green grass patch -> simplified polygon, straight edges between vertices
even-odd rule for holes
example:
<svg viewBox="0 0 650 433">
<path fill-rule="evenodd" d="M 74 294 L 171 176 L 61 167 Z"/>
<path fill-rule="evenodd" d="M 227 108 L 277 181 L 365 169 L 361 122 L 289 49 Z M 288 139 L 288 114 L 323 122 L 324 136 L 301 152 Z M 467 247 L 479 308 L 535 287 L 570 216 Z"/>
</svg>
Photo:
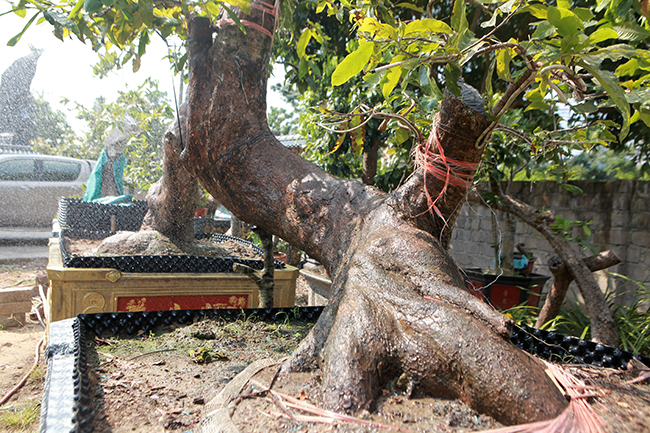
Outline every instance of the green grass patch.
<svg viewBox="0 0 650 433">
<path fill-rule="evenodd" d="M 0 425 L 7 429 L 7 431 L 14 432 L 19 432 L 36 431 L 36 424 L 38 423 L 40 415 L 40 403 L 31 403 L 14 409 L 10 409 L 0 413 Z"/>
<path fill-rule="evenodd" d="M 606 299 L 614 320 L 616 324 L 621 342 L 620 349 L 645 356 L 650 356 L 650 312 L 647 305 L 641 303 L 650 301 L 650 282 L 647 277 L 645 281 L 635 281 L 619 274 L 609 273 L 619 279 L 618 293 L 631 291 L 635 293 L 630 306 L 619 305 L 616 301 L 616 294 L 608 288 L 606 295 Z M 544 325 L 543 329 L 585 339 L 591 339 L 590 320 L 583 310 L 582 306 L 578 301 L 574 302 L 562 308 L 558 316 Z M 535 307 L 517 306 L 502 312 L 510 317 L 519 325 L 534 326 L 540 309 Z M 542 299 L 539 305 L 543 305 Z M 571 298 L 576 299 L 575 295 Z"/>
</svg>

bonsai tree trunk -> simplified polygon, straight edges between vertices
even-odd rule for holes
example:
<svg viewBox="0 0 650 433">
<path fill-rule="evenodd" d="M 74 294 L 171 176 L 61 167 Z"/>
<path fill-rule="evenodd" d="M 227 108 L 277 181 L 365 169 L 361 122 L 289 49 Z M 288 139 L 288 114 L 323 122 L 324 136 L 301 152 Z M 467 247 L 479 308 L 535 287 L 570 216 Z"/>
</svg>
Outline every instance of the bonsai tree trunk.
<svg viewBox="0 0 650 433">
<path fill-rule="evenodd" d="M 507 424 L 545 419 L 558 415 L 568 403 L 544 371 L 543 364 L 508 342 L 510 321 L 466 292 L 461 275 L 447 252 L 448 236 L 467 190 L 451 185 L 432 207 L 425 190 L 434 198 L 446 183 L 420 169 L 403 187 L 389 195 L 362 183 L 336 178 L 283 147 L 271 134 L 266 121 L 266 92 L 271 38 L 251 27 L 245 35 L 232 23 L 217 22 L 218 34 L 213 42 L 210 21 L 197 16 L 188 25 L 190 76 L 188 98 L 188 141 L 183 153 L 183 164 L 200 181 L 201 185 L 243 221 L 279 236 L 321 262 L 333 277 L 333 298 L 310 333 L 286 364 L 285 369 L 307 369 L 321 363 L 325 400 L 330 408 L 349 411 L 372 408 L 383 385 L 401 375 L 408 380 L 410 388 L 461 400 Z M 487 118 L 450 95 L 442 104 L 436 136 L 448 158 L 477 163 L 483 153 L 474 143 L 490 123 Z M 263 20 L 263 13 L 255 8 L 244 19 L 272 31 L 273 20 Z"/>
<path fill-rule="evenodd" d="M 143 221 L 141 230 L 157 230 L 170 239 L 173 243 L 192 243 L 195 237 L 193 219 L 198 202 L 199 190 L 197 179 L 190 174 L 181 163 L 181 156 L 184 141 L 187 135 L 185 129 L 186 121 L 185 117 L 186 105 L 182 105 L 179 115 L 181 126 L 178 121 L 174 123 L 163 139 L 163 176 L 156 183 L 151 186 L 147 195 L 149 210 Z"/>
</svg>

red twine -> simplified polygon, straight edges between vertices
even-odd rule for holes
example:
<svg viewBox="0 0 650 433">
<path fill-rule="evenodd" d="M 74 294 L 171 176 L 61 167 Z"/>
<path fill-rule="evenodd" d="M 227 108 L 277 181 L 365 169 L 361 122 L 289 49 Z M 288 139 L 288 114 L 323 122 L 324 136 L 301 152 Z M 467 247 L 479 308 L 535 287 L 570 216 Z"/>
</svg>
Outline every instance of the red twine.
<svg viewBox="0 0 650 433">
<path fill-rule="evenodd" d="M 437 135 L 436 121 L 438 120 L 438 114 L 434 119 L 432 131 L 423 149 L 420 144 L 416 151 L 416 161 L 418 165 L 424 168 L 424 181 L 425 192 L 430 206 L 427 211 L 433 210 L 446 223 L 445 219 L 436 204 L 445 194 L 449 185 L 458 186 L 467 189 L 471 186 L 475 172 L 479 164 L 461 161 L 446 157 Z M 427 188 L 426 178 L 427 172 L 444 182 L 444 186 L 434 201 Z M 432 145 L 435 140 L 435 149 Z"/>
<path fill-rule="evenodd" d="M 263 2 L 253 2 L 250 4 L 252 8 L 260 10 L 263 13 L 262 17 L 263 21 L 266 13 L 268 13 L 273 16 L 274 22 L 273 33 L 261 25 L 247 20 L 240 20 L 241 24 L 245 27 L 256 29 L 267 35 L 271 38 L 271 43 L 273 43 L 274 36 L 279 16 L 278 0 L 277 0 L 273 6 Z M 218 21 L 215 25 L 217 28 L 224 24 L 236 24 L 232 19 L 226 18 Z"/>
</svg>

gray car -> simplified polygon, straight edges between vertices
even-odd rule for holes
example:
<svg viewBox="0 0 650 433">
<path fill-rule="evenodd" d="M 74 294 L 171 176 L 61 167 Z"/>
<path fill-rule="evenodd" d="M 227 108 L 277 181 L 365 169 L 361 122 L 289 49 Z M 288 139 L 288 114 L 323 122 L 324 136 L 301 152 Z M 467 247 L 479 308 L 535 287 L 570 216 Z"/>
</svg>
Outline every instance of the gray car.
<svg viewBox="0 0 650 433">
<path fill-rule="evenodd" d="M 81 185 L 87 181 L 95 162 L 65 157 L 31 154 L 0 154 L 0 227 L 49 227 L 57 212 L 59 197 L 83 196 Z"/>
</svg>

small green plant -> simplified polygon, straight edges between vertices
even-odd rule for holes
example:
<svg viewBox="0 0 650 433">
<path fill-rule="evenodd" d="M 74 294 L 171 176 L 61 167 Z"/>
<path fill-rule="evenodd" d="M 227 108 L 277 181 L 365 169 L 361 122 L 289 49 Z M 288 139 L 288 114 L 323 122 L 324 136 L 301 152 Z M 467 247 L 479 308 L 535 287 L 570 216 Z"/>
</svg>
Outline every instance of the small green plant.
<svg viewBox="0 0 650 433">
<path fill-rule="evenodd" d="M 628 290 L 635 290 L 634 299 L 630 306 L 621 305 L 616 303 L 616 294 L 608 287 L 606 294 L 606 298 L 616 324 L 621 342 L 620 349 L 645 356 L 650 356 L 650 311 L 641 303 L 650 299 L 650 276 L 642 281 L 636 281 L 619 274 L 609 273 L 626 284 L 618 288 L 619 293 Z M 578 301 L 574 301 L 567 307 L 563 307 L 557 317 L 545 324 L 543 329 L 585 339 L 591 339 L 590 320 L 583 311 L 584 310 Z M 511 318 L 519 325 L 533 326 L 536 320 L 539 309 L 522 305 L 503 311 L 505 315 Z"/>
<path fill-rule="evenodd" d="M 31 384 L 36 383 L 41 381 L 45 378 L 46 374 L 46 369 L 42 368 L 39 364 L 31 374 L 28 379 L 28 382 Z"/>
<path fill-rule="evenodd" d="M 593 221 L 584 222 L 586 221 L 564 219 L 559 215 L 555 217 L 555 221 L 550 227 L 558 234 L 562 235 L 565 241 L 575 243 L 579 245 L 581 249 L 589 250 L 594 254 L 598 254 L 590 240 L 592 233 L 589 226 L 593 224 Z M 583 234 L 581 234 L 574 236 L 574 228 L 581 228 Z"/>
<path fill-rule="evenodd" d="M 506 310 L 502 311 L 503 314 L 511 319 L 516 323 L 521 326 L 528 326 L 533 327 L 537 318 L 539 311 L 539 307 L 532 307 L 525 305 L 519 305 Z"/>
<path fill-rule="evenodd" d="M 193 349 L 189 351 L 189 355 L 193 362 L 199 364 L 210 363 L 213 358 L 211 351 L 207 346 L 202 346 L 195 350 Z"/>
<path fill-rule="evenodd" d="M 650 356 L 650 312 L 647 305 L 641 305 L 641 303 L 650 299 L 650 285 L 649 276 L 643 281 L 636 281 L 622 275 L 614 273 L 609 274 L 625 281 L 624 286 L 618 289 L 624 291 L 628 286 L 632 286 L 635 291 L 635 295 L 634 300 L 629 307 L 613 304 L 613 315 L 617 324 L 621 341 L 621 349 L 646 356 Z"/>
<path fill-rule="evenodd" d="M 31 403 L 0 414 L 0 425 L 4 426 L 12 431 L 31 431 L 33 426 L 34 428 L 40 416 L 40 403 Z"/>
</svg>

